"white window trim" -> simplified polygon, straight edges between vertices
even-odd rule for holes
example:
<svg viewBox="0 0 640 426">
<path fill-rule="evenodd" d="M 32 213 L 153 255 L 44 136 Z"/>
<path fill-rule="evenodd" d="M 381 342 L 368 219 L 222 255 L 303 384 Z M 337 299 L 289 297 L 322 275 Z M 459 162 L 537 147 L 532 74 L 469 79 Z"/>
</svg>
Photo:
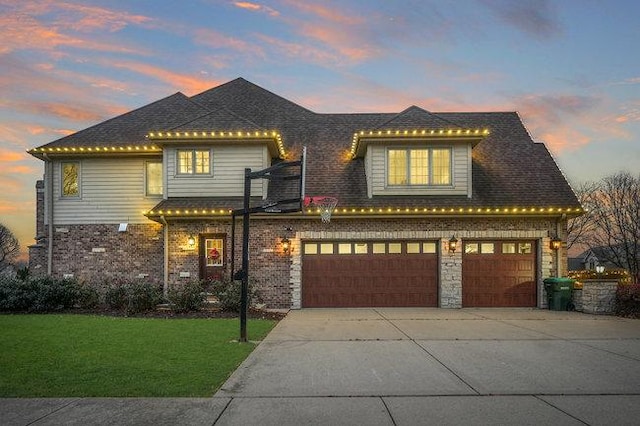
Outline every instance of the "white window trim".
<svg viewBox="0 0 640 426">
<path fill-rule="evenodd" d="M 65 199 L 72 200 L 77 199 L 81 199 L 82 193 L 82 167 L 80 161 L 60 161 L 60 168 L 59 172 L 60 182 L 59 186 L 60 194 L 60 198 Z M 78 191 L 77 195 L 64 195 L 64 164 L 77 164 L 77 181 Z"/>
<path fill-rule="evenodd" d="M 152 198 L 162 198 L 164 194 L 165 190 L 164 170 L 163 161 L 161 160 L 149 160 L 144 162 L 144 185 L 143 192 L 145 197 Z M 160 164 L 162 169 L 161 174 L 162 189 L 162 193 L 158 194 L 150 194 L 148 191 L 148 164 L 153 164 Z"/>
<path fill-rule="evenodd" d="M 175 150 L 175 176 L 180 177 L 209 177 L 213 176 L 213 149 L 186 148 L 179 148 Z M 205 173 L 195 173 L 195 163 L 196 159 L 195 152 L 200 152 L 209 152 L 209 172 Z M 193 173 L 180 173 L 180 162 L 179 153 L 181 152 L 191 152 L 191 157 L 192 167 Z"/>
<path fill-rule="evenodd" d="M 455 154 L 453 146 L 431 146 L 418 145 L 414 146 L 388 146 L 385 150 L 385 188 L 453 188 L 455 180 L 453 163 Z M 432 152 L 434 150 L 449 150 L 449 160 L 450 182 L 446 184 L 434 184 L 430 183 L 426 184 L 413 184 L 409 183 L 405 184 L 389 184 L 389 150 L 403 150 L 407 153 L 412 150 L 425 150 L 429 151 L 428 158 L 428 169 L 429 173 L 428 178 L 429 183 L 433 181 L 433 168 L 432 163 L 433 159 Z M 406 155 L 407 167 L 406 166 L 407 178 L 408 178 L 411 172 L 410 163 L 410 155 Z"/>
</svg>

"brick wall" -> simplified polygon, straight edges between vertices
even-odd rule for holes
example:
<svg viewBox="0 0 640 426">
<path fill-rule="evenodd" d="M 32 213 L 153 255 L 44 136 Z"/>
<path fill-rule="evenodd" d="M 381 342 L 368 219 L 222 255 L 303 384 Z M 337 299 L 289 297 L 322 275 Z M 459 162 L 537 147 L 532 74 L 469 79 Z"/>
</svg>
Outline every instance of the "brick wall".
<svg viewBox="0 0 640 426">
<path fill-rule="evenodd" d="M 151 222 L 147 224 L 129 224 L 126 232 L 118 232 L 118 224 L 97 224 L 54 226 L 52 275 L 59 277 L 70 275 L 84 282 L 102 281 L 106 278 L 118 278 L 127 279 L 144 278 L 160 284 L 163 280 L 163 234 L 161 225 Z"/>
<path fill-rule="evenodd" d="M 451 256 L 446 249 L 446 243 L 455 233 L 461 248 L 464 238 L 510 239 L 510 238 L 539 240 L 538 291 L 539 307 L 547 304 L 543 296 L 542 279 L 555 274 L 554 255 L 549 248 L 550 235 L 556 236 L 556 220 L 542 218 L 466 219 L 431 219 L 403 218 L 385 219 L 363 218 L 334 219 L 328 224 L 322 224 L 317 218 L 305 219 L 284 217 L 276 219 L 255 218 L 251 220 L 250 245 L 250 278 L 255 281 L 268 307 L 275 308 L 299 308 L 301 299 L 301 241 L 309 239 L 319 240 L 352 239 L 433 239 L 440 241 L 442 251 L 440 270 L 440 306 L 455 308 L 461 306 L 462 255 L 460 250 Z M 186 243 L 189 236 L 201 233 L 227 233 L 227 251 L 225 261 L 228 267 L 230 260 L 231 223 L 227 221 L 199 221 L 170 223 L 170 241 L 169 280 L 171 284 L 189 278 L 180 278 L 180 273 L 196 278 L 199 273 L 198 250 L 188 250 Z M 240 269 L 242 221 L 238 221 L 236 232 L 236 250 L 235 269 Z M 291 253 L 284 255 L 280 242 L 284 236 L 291 240 Z M 566 271 L 566 265 L 561 268 Z"/>
<path fill-rule="evenodd" d="M 547 304 L 543 294 L 542 278 L 555 275 L 554 253 L 549 249 L 550 236 L 556 235 L 556 219 L 544 218 L 367 218 L 335 218 L 328 224 L 324 224 L 317 218 L 284 217 L 278 218 L 251 218 L 250 247 L 250 278 L 256 285 L 269 308 L 299 308 L 301 299 L 301 241 L 309 239 L 319 240 L 352 239 L 427 239 L 440 241 L 442 254 L 440 268 L 440 307 L 460 308 L 462 299 L 462 261 L 461 250 L 464 239 L 531 239 L 539 241 L 538 289 L 538 304 L 541 308 Z M 58 226 L 54 227 L 53 273 L 58 277 L 69 273 L 82 280 L 93 280 L 109 277 L 133 278 L 148 274 L 148 278 L 161 283 L 164 278 L 164 261 L 163 226 L 152 222 L 142 225 L 129 225 L 127 232 L 119 233 L 117 224 Z M 200 268 L 198 244 L 190 248 L 187 243 L 189 236 L 197 236 L 203 233 L 226 234 L 225 276 L 230 276 L 231 246 L 231 223 L 229 219 L 211 220 L 171 221 L 168 225 L 168 286 L 200 277 Z M 235 270 L 240 269 L 242 224 L 239 219 L 236 230 Z M 446 244 L 453 234 L 458 238 L 460 249 L 452 256 L 446 251 Z M 291 240 L 291 253 L 283 253 L 280 241 L 284 236 Z M 561 252 L 560 258 L 564 261 L 560 271 L 566 271 L 566 259 Z M 34 254 L 33 262 L 39 261 Z"/>
</svg>

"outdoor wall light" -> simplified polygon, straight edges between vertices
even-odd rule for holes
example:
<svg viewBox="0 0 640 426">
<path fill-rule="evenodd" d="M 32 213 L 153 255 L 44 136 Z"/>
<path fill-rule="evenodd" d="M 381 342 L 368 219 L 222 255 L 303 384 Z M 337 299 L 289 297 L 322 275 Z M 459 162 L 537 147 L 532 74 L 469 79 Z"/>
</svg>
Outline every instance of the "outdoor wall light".
<svg viewBox="0 0 640 426">
<path fill-rule="evenodd" d="M 455 253 L 455 252 L 457 249 L 458 244 L 458 240 L 454 237 L 456 236 L 454 234 L 449 241 L 448 244 L 448 249 L 451 254 Z"/>
<path fill-rule="evenodd" d="M 550 242 L 550 248 L 553 250 L 558 250 L 561 248 L 562 240 L 561 240 L 557 238 L 553 238 Z"/>
<path fill-rule="evenodd" d="M 187 243 L 190 248 L 192 248 L 195 246 L 196 240 L 195 242 L 195 237 L 192 235 L 191 234 L 188 238 Z"/>
<path fill-rule="evenodd" d="M 286 254 L 290 252 L 291 248 L 290 240 L 287 238 L 285 237 L 281 239 L 281 243 L 283 252 L 284 253 Z"/>
<path fill-rule="evenodd" d="M 605 268 L 603 265 L 597 265 L 595 269 L 598 274 L 602 274 L 604 272 Z"/>
</svg>

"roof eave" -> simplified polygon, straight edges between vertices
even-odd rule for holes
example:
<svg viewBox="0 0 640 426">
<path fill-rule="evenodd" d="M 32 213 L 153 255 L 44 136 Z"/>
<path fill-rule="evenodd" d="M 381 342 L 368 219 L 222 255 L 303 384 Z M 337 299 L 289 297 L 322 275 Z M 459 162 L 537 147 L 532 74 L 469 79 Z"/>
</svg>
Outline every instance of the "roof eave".
<svg viewBox="0 0 640 426">
<path fill-rule="evenodd" d="M 363 157 L 369 144 L 384 144 L 395 143 L 414 144 L 427 142 L 432 143 L 444 142 L 448 143 L 467 143 L 474 147 L 489 135 L 489 129 L 441 129 L 439 130 L 397 130 L 393 131 L 389 130 L 385 131 L 381 130 L 375 131 L 361 131 L 354 133 L 350 150 L 351 158 Z"/>
</svg>

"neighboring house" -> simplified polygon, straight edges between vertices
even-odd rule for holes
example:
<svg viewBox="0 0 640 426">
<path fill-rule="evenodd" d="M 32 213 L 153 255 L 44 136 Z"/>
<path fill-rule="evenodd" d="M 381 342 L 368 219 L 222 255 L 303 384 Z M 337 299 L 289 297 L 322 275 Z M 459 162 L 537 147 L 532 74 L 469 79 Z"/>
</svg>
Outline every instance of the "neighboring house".
<svg viewBox="0 0 640 426">
<path fill-rule="evenodd" d="M 595 270 L 597 266 L 604 266 L 606 271 L 617 270 L 623 270 L 628 269 L 618 266 L 611 261 L 615 256 L 612 248 L 607 246 L 600 246 L 592 248 L 586 250 L 576 258 L 571 258 L 570 267 L 575 267 L 575 270 Z"/>
<path fill-rule="evenodd" d="M 30 270 L 87 280 L 101 280 L 112 277 L 152 280 L 167 288 L 192 279 L 222 278 L 230 276 L 231 210 L 242 207 L 244 169 L 260 170 L 283 160 L 299 160 L 304 145 L 307 149 L 306 196 L 336 196 L 340 202 L 329 224 L 322 223 L 316 213 L 260 214 L 251 216 L 250 273 L 269 308 L 369 306 L 436 306 L 452 308 L 476 306 L 544 306 L 542 279 L 567 273 L 566 247 L 556 252 L 550 247 L 551 239 L 566 239 L 566 219 L 583 213 L 581 205 L 544 145 L 533 141 L 516 112 L 435 113 L 413 106 L 399 113 L 315 113 L 240 78 L 192 97 L 178 93 L 29 151 L 45 164 L 44 181 L 37 184 L 37 243 L 30 248 Z M 279 198 L 279 184 L 256 180 L 251 195 L 264 200 Z M 282 239 L 290 240 L 290 250 L 283 250 Z M 241 253 L 237 249 L 234 263 L 239 266 Z M 239 231 L 234 246 L 241 246 Z M 450 240 L 458 240 L 454 251 Z"/>
</svg>

